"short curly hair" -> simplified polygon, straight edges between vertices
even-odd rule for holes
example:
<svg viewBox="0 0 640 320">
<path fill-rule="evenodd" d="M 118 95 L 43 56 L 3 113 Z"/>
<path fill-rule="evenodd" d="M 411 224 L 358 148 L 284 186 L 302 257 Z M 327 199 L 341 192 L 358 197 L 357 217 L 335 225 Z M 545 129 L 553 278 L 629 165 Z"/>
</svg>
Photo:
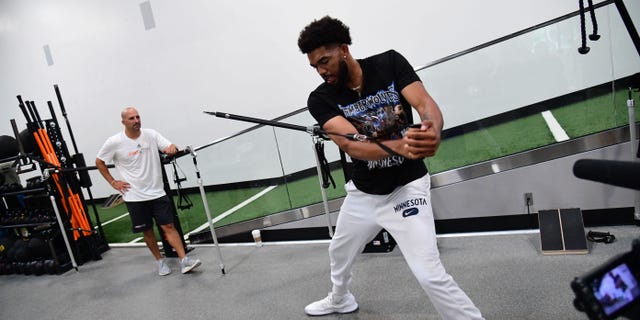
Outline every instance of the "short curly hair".
<svg viewBox="0 0 640 320">
<path fill-rule="evenodd" d="M 301 52 L 305 54 L 325 45 L 344 44 L 351 45 L 351 39 L 349 29 L 349 27 L 339 20 L 328 16 L 326 16 L 318 20 L 315 20 L 304 28 L 301 32 L 298 39 L 298 46 Z"/>
</svg>

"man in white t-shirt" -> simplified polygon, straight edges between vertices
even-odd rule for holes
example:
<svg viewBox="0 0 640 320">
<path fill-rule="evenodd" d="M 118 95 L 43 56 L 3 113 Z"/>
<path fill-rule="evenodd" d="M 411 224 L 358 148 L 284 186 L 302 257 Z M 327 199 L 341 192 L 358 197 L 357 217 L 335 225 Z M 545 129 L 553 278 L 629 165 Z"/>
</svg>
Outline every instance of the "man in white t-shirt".
<svg viewBox="0 0 640 320">
<path fill-rule="evenodd" d="M 165 193 L 162 179 L 161 164 L 158 150 L 170 156 L 177 152 L 177 147 L 153 129 L 141 129 L 141 121 L 138 111 L 132 107 L 126 107 L 121 114 L 124 130 L 108 138 L 98 153 L 96 160 L 96 165 L 99 171 L 111 186 L 122 194 L 131 219 L 133 233 L 142 232 L 146 244 L 157 261 L 159 275 L 167 275 L 172 272 L 165 260 L 161 255 L 153 229 L 153 218 L 160 226 L 168 243 L 174 248 L 181 262 L 181 273 L 187 273 L 200 265 L 201 261 L 197 259 L 192 259 L 186 255 L 180 236 L 173 223 L 173 211 L 171 207 L 173 203 Z M 122 179 L 118 180 L 112 176 L 106 164 L 112 161 L 117 171 Z"/>
</svg>

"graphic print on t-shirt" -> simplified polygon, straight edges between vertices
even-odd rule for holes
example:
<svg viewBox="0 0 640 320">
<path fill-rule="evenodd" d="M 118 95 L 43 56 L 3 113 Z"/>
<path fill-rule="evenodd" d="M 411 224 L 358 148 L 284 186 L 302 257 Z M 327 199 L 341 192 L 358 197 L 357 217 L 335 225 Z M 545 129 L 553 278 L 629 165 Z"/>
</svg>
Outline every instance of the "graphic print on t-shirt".
<svg viewBox="0 0 640 320">
<path fill-rule="evenodd" d="M 345 105 L 338 105 L 345 116 L 356 128 L 358 132 L 374 138 L 389 139 L 398 139 L 402 137 L 407 123 L 407 118 L 400 100 L 400 95 L 395 88 L 395 83 L 392 82 L 385 90 L 380 90 L 375 94 L 366 96 L 359 100 L 351 104 Z M 400 165 L 404 161 L 403 157 L 395 156 L 387 159 L 372 161 L 368 161 L 368 169 L 391 167 Z"/>
<path fill-rule="evenodd" d="M 386 90 L 380 90 L 375 94 L 366 96 L 352 104 L 338 106 L 345 115 L 346 118 L 355 126 L 359 133 L 375 138 L 394 139 L 401 138 L 407 117 L 401 104 L 399 94 L 395 89 L 395 84 L 391 83 Z"/>
</svg>

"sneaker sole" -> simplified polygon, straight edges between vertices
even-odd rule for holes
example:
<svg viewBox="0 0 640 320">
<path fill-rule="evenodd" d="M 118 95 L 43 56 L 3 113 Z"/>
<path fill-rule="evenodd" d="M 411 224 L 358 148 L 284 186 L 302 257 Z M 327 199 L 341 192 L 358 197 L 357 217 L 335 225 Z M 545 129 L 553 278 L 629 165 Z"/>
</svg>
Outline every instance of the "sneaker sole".
<svg viewBox="0 0 640 320">
<path fill-rule="evenodd" d="M 305 310 L 305 314 L 309 316 L 317 317 L 324 316 L 332 314 L 345 314 L 354 313 L 358 311 L 359 310 L 359 306 L 357 304 L 353 310 L 346 309 L 348 310 L 338 310 L 327 313 L 319 313 L 313 314 L 315 313 L 310 313 Z"/>
<path fill-rule="evenodd" d="M 201 261 L 197 261 L 195 264 L 182 270 L 182 274 L 184 274 L 188 273 L 194 269 L 201 265 Z"/>
<path fill-rule="evenodd" d="M 161 276 L 167 276 L 171 274 L 171 270 L 167 271 L 169 272 L 158 272 L 158 275 Z"/>
</svg>

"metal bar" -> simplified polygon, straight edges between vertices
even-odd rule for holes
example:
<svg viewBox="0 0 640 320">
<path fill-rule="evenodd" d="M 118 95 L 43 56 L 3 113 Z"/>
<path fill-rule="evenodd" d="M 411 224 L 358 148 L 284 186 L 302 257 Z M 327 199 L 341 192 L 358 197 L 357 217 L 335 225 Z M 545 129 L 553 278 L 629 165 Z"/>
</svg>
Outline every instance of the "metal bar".
<svg viewBox="0 0 640 320">
<path fill-rule="evenodd" d="M 70 124 L 68 120 L 67 113 L 65 109 L 64 105 L 60 92 L 59 88 L 57 84 L 56 85 L 55 83 L 54 88 L 61 110 L 62 114 L 65 119 L 67 127 L 68 130 L 71 138 L 75 153 L 78 153 L 78 149 L 75 140 Z"/>
<path fill-rule="evenodd" d="M 627 30 L 636 49 L 639 56 L 640 56 L 640 37 L 626 8 L 622 0 L 615 0 L 614 2 L 624 24 Z"/>
<path fill-rule="evenodd" d="M 219 112 L 214 112 L 204 111 L 204 113 L 212 115 L 223 118 L 242 121 L 263 124 L 271 126 L 279 127 L 301 131 L 308 132 L 313 132 L 313 127 L 307 127 L 274 121 L 267 120 L 249 117 Z"/>
<path fill-rule="evenodd" d="M 206 215 L 208 220 L 209 226 L 213 241 L 215 245 L 222 274 L 226 274 L 224 263 L 215 230 L 212 220 L 211 214 L 203 185 L 203 181 L 201 177 L 200 172 L 197 165 L 197 155 L 195 151 L 191 151 L 192 156 L 194 165 L 196 172 L 197 180 L 199 187 L 199 189 Z M 186 150 L 190 150 L 189 146 Z"/>
<path fill-rule="evenodd" d="M 49 197 L 57 219 L 63 238 L 66 248 L 72 263 L 73 268 L 77 271 L 78 271 L 78 266 L 71 248 L 67 234 L 58 208 L 56 203 L 55 198 L 52 194 Z"/>
<path fill-rule="evenodd" d="M 328 201 L 325 188 L 323 186 L 322 172 L 320 158 L 317 148 L 313 148 L 316 161 L 317 173 L 323 202 L 323 206 L 327 220 L 327 224 L 330 238 L 334 237 L 333 236 L 333 228 L 328 205 Z M 317 137 L 312 137 L 313 146 L 315 145 Z"/>
</svg>

